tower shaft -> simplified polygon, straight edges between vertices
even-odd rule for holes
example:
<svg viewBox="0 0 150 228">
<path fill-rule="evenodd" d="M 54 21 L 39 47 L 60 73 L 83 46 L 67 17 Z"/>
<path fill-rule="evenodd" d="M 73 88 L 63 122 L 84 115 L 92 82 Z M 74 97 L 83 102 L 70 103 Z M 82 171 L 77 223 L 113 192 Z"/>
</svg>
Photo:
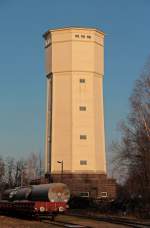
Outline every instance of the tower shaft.
<svg viewBox="0 0 150 228">
<path fill-rule="evenodd" d="M 45 171 L 54 174 L 61 173 L 61 168 L 58 161 L 63 161 L 63 172 L 67 174 L 106 174 L 105 147 L 104 121 L 103 98 L 103 87 L 104 65 L 104 33 L 96 29 L 84 28 L 66 28 L 62 29 L 50 30 L 44 34 L 45 42 L 46 67 L 47 85 L 46 131 L 45 154 Z"/>
</svg>

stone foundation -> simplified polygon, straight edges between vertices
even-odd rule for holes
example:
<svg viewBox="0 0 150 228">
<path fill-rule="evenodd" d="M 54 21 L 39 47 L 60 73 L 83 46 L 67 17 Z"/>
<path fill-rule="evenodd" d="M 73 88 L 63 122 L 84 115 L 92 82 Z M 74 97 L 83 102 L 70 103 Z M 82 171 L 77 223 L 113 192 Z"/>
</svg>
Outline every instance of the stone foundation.
<svg viewBox="0 0 150 228">
<path fill-rule="evenodd" d="M 89 197 L 96 198 L 107 198 L 103 195 L 107 194 L 108 199 L 112 199 L 116 198 L 117 185 L 115 179 L 109 178 L 108 178 L 106 174 L 66 174 L 64 173 L 63 175 L 59 174 L 52 174 L 51 177 L 52 181 L 55 182 L 62 182 L 66 184 L 67 184 L 70 189 L 72 195 L 76 196 L 80 196 L 81 193 L 88 193 L 89 195 Z"/>
</svg>

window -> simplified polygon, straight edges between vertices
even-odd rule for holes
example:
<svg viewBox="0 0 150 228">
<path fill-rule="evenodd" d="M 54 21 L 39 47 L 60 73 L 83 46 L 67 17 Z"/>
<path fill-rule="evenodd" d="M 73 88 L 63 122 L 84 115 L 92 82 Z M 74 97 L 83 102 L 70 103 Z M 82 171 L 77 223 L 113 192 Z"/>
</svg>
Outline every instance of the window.
<svg viewBox="0 0 150 228">
<path fill-rule="evenodd" d="M 108 196 L 107 192 L 101 192 L 101 198 L 107 198 Z"/>
<path fill-rule="evenodd" d="M 85 83 L 85 79 L 80 79 L 80 83 Z"/>
<path fill-rule="evenodd" d="M 75 37 L 78 38 L 79 38 L 79 34 L 75 34 Z"/>
<path fill-rule="evenodd" d="M 87 165 L 87 160 L 80 160 L 80 165 Z"/>
<path fill-rule="evenodd" d="M 81 106 L 79 107 L 80 111 L 86 111 L 86 106 Z"/>
<path fill-rule="evenodd" d="M 85 38 L 85 35 L 81 35 L 81 38 Z"/>
<path fill-rule="evenodd" d="M 89 192 L 81 192 L 80 194 L 80 198 L 81 197 L 89 198 Z"/>
<path fill-rule="evenodd" d="M 87 135 L 80 135 L 80 139 L 86 140 L 87 139 Z"/>
<path fill-rule="evenodd" d="M 89 35 L 86 36 L 88 37 L 86 38 L 91 39 L 91 36 Z"/>
</svg>

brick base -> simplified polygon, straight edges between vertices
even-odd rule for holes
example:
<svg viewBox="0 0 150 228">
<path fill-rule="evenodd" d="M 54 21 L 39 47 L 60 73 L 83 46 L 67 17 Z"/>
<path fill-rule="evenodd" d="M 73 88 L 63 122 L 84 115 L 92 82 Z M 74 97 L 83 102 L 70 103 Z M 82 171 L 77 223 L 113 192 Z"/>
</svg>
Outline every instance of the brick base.
<svg viewBox="0 0 150 228">
<path fill-rule="evenodd" d="M 106 174 L 66 174 L 64 173 L 63 175 L 59 174 L 52 174 L 51 177 L 54 183 L 55 182 L 62 182 L 66 184 L 67 184 L 70 189 L 72 195 L 77 196 L 79 196 L 81 192 L 89 192 L 89 196 L 95 198 L 100 197 L 102 192 L 107 192 L 108 198 L 112 199 L 116 198 L 116 191 L 117 187 L 115 179 L 109 178 L 108 178 Z"/>
</svg>

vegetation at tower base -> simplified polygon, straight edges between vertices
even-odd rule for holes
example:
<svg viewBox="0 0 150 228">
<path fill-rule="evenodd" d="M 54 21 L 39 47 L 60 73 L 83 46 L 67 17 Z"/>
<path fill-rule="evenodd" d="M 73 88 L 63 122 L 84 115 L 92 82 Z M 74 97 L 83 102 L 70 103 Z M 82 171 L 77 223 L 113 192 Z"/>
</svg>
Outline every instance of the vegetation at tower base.
<svg viewBox="0 0 150 228">
<path fill-rule="evenodd" d="M 113 150 L 117 155 L 115 158 L 115 166 L 114 170 L 120 174 L 121 181 L 123 182 L 120 188 L 120 200 L 126 202 L 126 206 L 130 209 L 135 210 L 141 210 L 150 211 L 150 61 L 145 67 L 143 72 L 139 79 L 135 83 L 135 85 L 132 94 L 130 98 L 130 112 L 125 120 L 120 125 L 121 138 L 120 141 L 113 144 Z"/>
</svg>

